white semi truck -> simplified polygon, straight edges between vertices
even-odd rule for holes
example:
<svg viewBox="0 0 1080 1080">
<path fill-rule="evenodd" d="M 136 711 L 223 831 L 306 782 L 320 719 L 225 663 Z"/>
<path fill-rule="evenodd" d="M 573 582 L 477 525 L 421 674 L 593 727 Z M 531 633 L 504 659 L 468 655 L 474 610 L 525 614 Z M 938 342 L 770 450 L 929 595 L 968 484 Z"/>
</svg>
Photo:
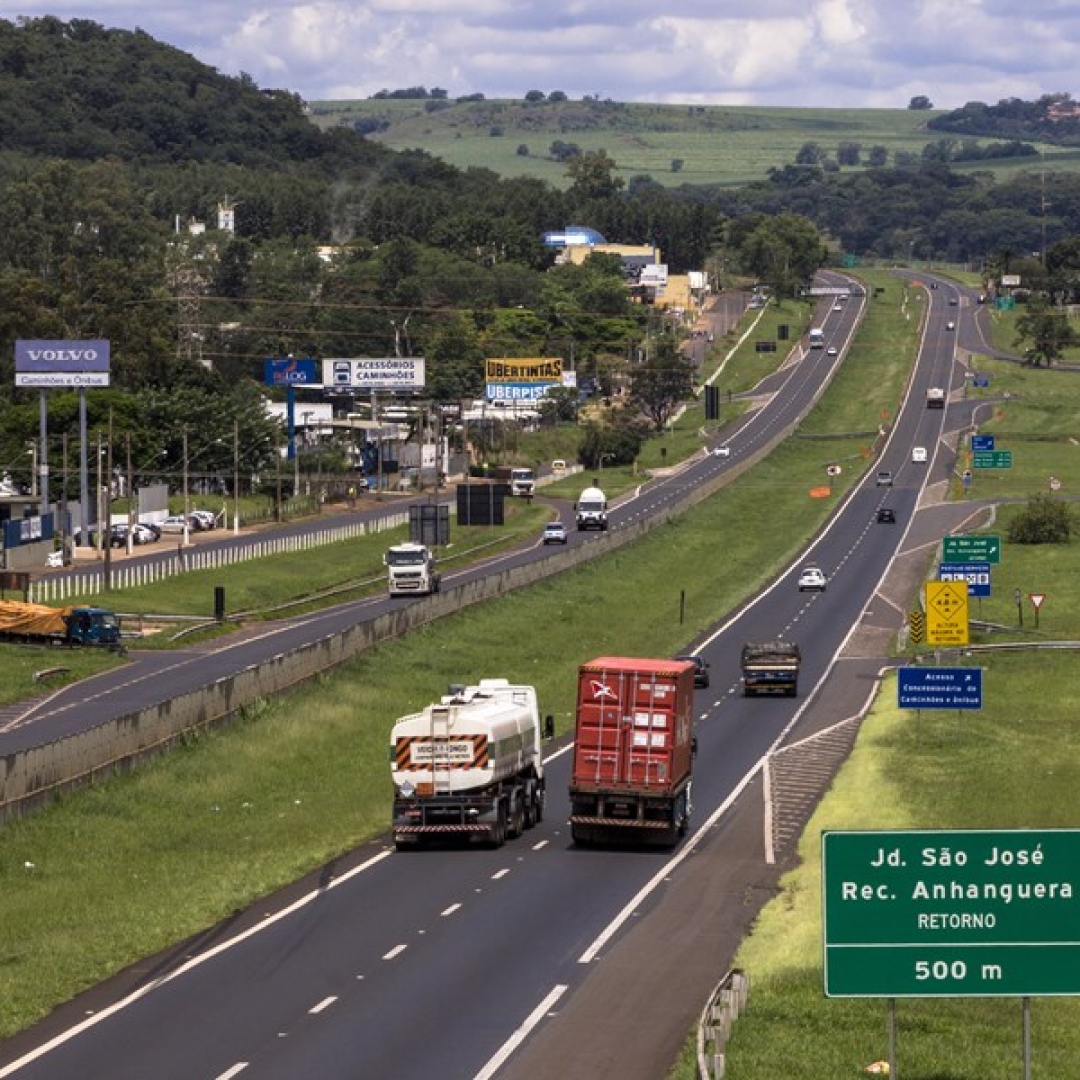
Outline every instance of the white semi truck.
<svg viewBox="0 0 1080 1080">
<path fill-rule="evenodd" d="M 412 595 L 429 595 L 439 592 L 441 577 L 435 566 L 435 555 L 427 546 L 415 543 L 403 543 L 390 547 L 383 558 L 388 570 L 388 588 L 390 597 Z"/>
<path fill-rule="evenodd" d="M 519 467 L 514 467 L 511 471 L 510 483 L 512 496 L 531 498 L 535 491 L 536 481 L 535 474 L 531 468 Z"/>
<path fill-rule="evenodd" d="M 604 531 L 608 529 L 607 501 L 605 493 L 597 486 L 584 488 L 575 504 L 576 526 L 578 531 L 593 529 Z"/>
<path fill-rule="evenodd" d="M 392 832 L 398 851 L 435 839 L 477 841 L 496 847 L 536 825 L 543 818 L 545 787 L 541 740 L 554 736 L 554 720 L 549 716 L 541 723 L 535 687 L 512 684 L 505 678 L 487 678 L 468 686 L 455 686 L 440 701 L 397 721 L 391 733 L 391 776 L 394 786 Z"/>
</svg>

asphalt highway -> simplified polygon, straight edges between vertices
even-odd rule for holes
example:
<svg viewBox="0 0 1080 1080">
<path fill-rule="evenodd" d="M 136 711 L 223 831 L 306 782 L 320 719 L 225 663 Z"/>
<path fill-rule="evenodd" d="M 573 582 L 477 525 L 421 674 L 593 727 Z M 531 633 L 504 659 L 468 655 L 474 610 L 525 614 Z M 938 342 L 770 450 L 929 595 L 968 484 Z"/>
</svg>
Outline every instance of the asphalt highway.
<svg viewBox="0 0 1080 1080">
<path fill-rule="evenodd" d="M 771 752 L 790 746 L 822 788 L 830 775 L 810 749 L 848 742 L 829 752 L 835 769 L 876 686 L 931 545 L 978 510 L 934 504 L 952 466 L 949 435 L 969 421 L 961 403 L 939 411 L 924 408 L 927 385 L 961 386 L 953 372 L 954 335 L 941 328 L 947 310 L 932 299 L 922 352 L 903 408 L 883 438 L 881 466 L 894 472 L 892 487 L 861 483 L 788 571 L 695 645 L 711 664 L 711 687 L 696 694 L 698 743 L 690 834 L 674 852 L 577 850 L 566 825 L 569 756 L 563 744 L 548 752 L 548 811 L 538 827 L 498 850 L 395 852 L 385 836 L 171 952 L 145 961 L 58 1010 L 50 1019 L 0 1046 L 0 1078 L 296 1078 L 531 1078 L 653 1080 L 664 1075 L 755 914 L 772 892 L 813 802 L 788 804 L 778 820 L 765 813 L 763 771 Z M 0 751 L 54 736 L 93 713 L 99 718 L 192 687 L 373 615 L 388 602 L 379 597 L 311 615 L 217 649 L 139 656 L 134 664 L 39 705 L 31 718 L 0 736 Z M 840 358 L 823 349 L 808 351 L 758 389 L 759 403 L 726 438 L 732 456 L 703 455 L 615 509 L 614 528 L 661 507 L 717 471 L 737 467 L 813 404 Z M 799 698 L 743 699 L 737 659 L 743 641 L 784 636 L 802 642 Z M 841 311 L 822 312 L 828 340 L 841 356 L 863 301 L 854 296 Z M 813 561 L 830 575 L 827 593 L 800 593 L 794 583 L 803 561 Z M 886 503 L 896 511 L 896 525 L 877 524 L 876 510 Z M 912 445 L 932 447 L 927 464 L 910 462 Z M 546 557 L 534 549 L 513 557 Z"/>
</svg>

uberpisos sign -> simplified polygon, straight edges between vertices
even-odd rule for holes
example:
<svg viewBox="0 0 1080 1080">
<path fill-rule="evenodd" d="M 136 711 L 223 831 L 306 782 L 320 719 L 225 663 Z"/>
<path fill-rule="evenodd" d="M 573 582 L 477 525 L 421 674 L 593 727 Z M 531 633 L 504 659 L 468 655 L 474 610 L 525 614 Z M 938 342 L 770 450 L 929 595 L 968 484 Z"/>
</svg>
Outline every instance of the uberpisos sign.
<svg viewBox="0 0 1080 1080">
<path fill-rule="evenodd" d="M 103 340 L 17 340 L 15 344 L 15 385 L 19 387 L 42 388 L 62 388 L 105 387 L 109 385 L 110 342 Z"/>
</svg>

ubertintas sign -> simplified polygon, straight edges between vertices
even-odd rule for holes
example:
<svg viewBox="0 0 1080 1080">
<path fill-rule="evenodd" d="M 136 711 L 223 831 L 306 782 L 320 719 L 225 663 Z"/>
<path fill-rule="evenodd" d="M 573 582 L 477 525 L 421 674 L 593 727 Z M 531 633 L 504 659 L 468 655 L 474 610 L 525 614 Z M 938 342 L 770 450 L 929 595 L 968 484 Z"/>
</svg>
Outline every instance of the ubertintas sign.
<svg viewBox="0 0 1080 1080">
<path fill-rule="evenodd" d="M 15 383 L 16 387 L 59 388 L 86 387 L 104 387 L 109 385 L 110 344 L 106 340 L 67 341 L 63 340 L 17 340 L 15 344 Z"/>
</svg>

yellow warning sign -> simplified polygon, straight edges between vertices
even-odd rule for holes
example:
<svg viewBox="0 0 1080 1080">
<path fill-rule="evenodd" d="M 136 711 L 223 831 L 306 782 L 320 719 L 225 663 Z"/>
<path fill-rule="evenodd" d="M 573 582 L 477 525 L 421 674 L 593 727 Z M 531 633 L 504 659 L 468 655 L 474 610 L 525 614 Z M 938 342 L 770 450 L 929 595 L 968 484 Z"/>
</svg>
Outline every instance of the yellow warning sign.
<svg viewBox="0 0 1080 1080">
<path fill-rule="evenodd" d="M 926 643 L 933 645 L 965 645 L 969 643 L 969 613 L 968 586 L 966 581 L 929 581 L 925 583 L 926 599 Z"/>
<path fill-rule="evenodd" d="M 913 644 L 920 644 L 925 642 L 925 626 L 926 622 L 925 615 L 921 610 L 913 610 L 909 612 L 908 620 L 909 628 L 909 641 Z"/>
</svg>

